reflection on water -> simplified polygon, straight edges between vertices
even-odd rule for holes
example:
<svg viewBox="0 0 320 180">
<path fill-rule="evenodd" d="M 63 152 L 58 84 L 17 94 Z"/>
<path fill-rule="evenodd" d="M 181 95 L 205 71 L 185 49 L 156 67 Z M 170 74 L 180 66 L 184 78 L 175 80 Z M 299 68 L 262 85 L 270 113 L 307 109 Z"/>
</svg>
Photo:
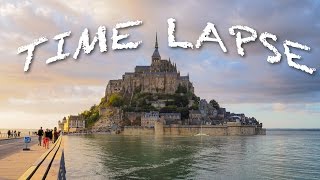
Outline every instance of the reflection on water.
<svg viewBox="0 0 320 180">
<path fill-rule="evenodd" d="M 139 137 L 115 135 L 102 135 L 68 136 L 65 137 L 65 154 L 68 179 L 262 179 L 320 179 L 320 131 L 269 131 L 267 136 L 225 137 L 155 137 L 149 136 Z"/>
</svg>

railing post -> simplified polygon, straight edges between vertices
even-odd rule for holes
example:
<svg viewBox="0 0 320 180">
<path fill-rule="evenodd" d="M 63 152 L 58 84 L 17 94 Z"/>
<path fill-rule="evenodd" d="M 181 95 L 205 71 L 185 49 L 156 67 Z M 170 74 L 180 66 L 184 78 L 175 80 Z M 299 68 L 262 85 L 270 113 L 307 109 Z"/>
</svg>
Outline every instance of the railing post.
<svg viewBox="0 0 320 180">
<path fill-rule="evenodd" d="M 58 175 L 58 180 L 65 180 L 66 178 L 66 170 L 65 165 L 64 154 L 64 150 L 62 150 L 62 154 L 60 162 L 59 174 Z"/>
</svg>

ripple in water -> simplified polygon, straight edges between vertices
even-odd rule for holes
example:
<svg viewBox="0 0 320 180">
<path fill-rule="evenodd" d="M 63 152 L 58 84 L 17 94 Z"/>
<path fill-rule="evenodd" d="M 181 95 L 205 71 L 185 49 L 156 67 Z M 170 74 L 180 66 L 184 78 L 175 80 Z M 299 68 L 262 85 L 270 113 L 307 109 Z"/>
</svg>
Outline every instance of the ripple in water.
<svg viewBox="0 0 320 180">
<path fill-rule="evenodd" d="M 65 136 L 65 157 L 67 169 L 67 178 L 70 179 L 320 179 L 320 156 L 318 152 L 320 151 L 320 131 L 268 131 L 266 136 L 222 137 L 167 137 L 157 138 L 150 136 L 140 137 L 136 137 L 116 135 L 103 135 Z"/>
</svg>

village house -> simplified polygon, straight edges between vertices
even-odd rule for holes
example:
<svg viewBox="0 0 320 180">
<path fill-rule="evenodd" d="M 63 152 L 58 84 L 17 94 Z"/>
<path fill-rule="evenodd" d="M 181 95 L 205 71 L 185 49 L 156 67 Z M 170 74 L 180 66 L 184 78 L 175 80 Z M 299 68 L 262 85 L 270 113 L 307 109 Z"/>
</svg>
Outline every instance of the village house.
<svg viewBox="0 0 320 180">
<path fill-rule="evenodd" d="M 142 113 L 141 120 L 141 126 L 143 127 L 147 127 L 151 128 L 154 127 L 156 121 L 160 120 L 159 112 L 157 111 L 152 111 L 150 112 L 146 112 Z"/>
<path fill-rule="evenodd" d="M 181 113 L 160 113 L 160 118 L 162 118 L 165 122 L 166 125 L 175 124 L 182 124 L 181 119 Z"/>
<path fill-rule="evenodd" d="M 85 124 L 85 119 L 81 116 L 75 115 L 71 115 L 66 118 L 65 116 L 62 121 L 61 123 L 59 120 L 59 128 L 65 132 L 77 132 L 85 129 L 86 125 Z M 62 123 L 63 125 L 63 129 L 62 128 Z"/>
</svg>

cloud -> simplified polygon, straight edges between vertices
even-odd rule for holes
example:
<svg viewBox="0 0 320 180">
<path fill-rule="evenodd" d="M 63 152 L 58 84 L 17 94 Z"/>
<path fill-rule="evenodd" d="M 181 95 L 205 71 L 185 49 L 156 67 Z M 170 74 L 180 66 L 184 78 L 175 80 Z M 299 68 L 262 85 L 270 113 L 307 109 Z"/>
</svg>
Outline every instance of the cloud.
<svg viewBox="0 0 320 180">
<path fill-rule="evenodd" d="M 272 105 L 272 109 L 275 111 L 282 111 L 286 109 L 286 105 L 281 103 L 276 103 Z"/>
<path fill-rule="evenodd" d="M 177 63 L 179 69 L 184 76 L 189 72 L 197 94 L 204 98 L 210 99 L 214 98 L 223 104 L 251 104 L 262 103 L 267 104 L 269 110 L 285 111 L 294 109 L 295 104 L 300 104 L 304 112 L 318 112 L 316 106 L 320 101 L 320 79 L 318 71 L 315 75 L 309 75 L 288 66 L 282 43 L 287 39 L 311 46 L 311 52 L 292 50 L 304 58 L 296 62 L 320 69 L 319 59 L 320 53 L 319 45 L 320 41 L 319 37 L 320 27 L 318 19 L 320 15 L 320 7 L 317 1 L 282 1 L 254 2 L 249 0 L 243 1 L 203 1 L 199 2 L 189 1 L 180 2 L 170 1 L 154 1 L 144 0 L 132 2 L 127 0 L 113 1 L 92 1 L 88 0 L 80 1 L 70 0 L 46 1 L 36 0 L 34 1 L 4 1 L 0 6 L 0 19 L 1 27 L 0 38 L 4 43 L 0 43 L 1 62 L 0 73 L 1 92 L 0 97 L 0 108 L 8 110 L 30 111 L 35 114 L 40 113 L 53 113 L 53 110 L 73 113 L 81 111 L 99 100 L 109 79 L 119 79 L 124 72 L 133 71 L 135 65 L 146 65 L 150 63 L 154 45 L 155 32 L 158 31 L 161 58 L 169 59 Z M 282 54 L 282 61 L 277 64 L 270 64 L 266 60 L 272 53 L 258 41 L 243 46 L 246 53 L 245 57 L 240 57 L 236 50 L 235 37 L 229 34 L 228 28 L 236 24 L 246 25 L 256 29 L 258 33 L 267 32 L 277 35 L 278 41 L 273 43 Z M 187 50 L 176 48 L 169 48 L 167 44 L 167 21 L 170 17 L 175 18 L 177 22 L 176 39 L 183 41 L 189 41 L 194 44 L 208 22 L 214 23 L 229 52 L 224 54 L 217 43 L 206 42 L 201 49 Z M 101 53 L 97 50 L 89 55 L 81 53 L 77 61 L 71 58 L 78 44 L 79 38 L 84 28 L 89 28 L 91 39 L 100 25 L 105 25 L 107 29 L 108 53 Z M 111 51 L 111 43 L 112 29 L 116 23 L 125 22 L 131 20 L 143 20 L 142 27 L 122 29 L 120 33 L 130 33 L 129 41 L 143 40 L 143 44 L 137 50 Z M 38 47 L 29 73 L 24 73 L 23 70 L 26 54 L 16 55 L 17 47 L 30 43 L 41 36 L 46 36 L 50 40 L 45 44 Z M 45 60 L 55 55 L 57 50 L 57 41 L 51 40 L 56 34 L 72 30 L 72 34 L 65 42 L 65 52 L 70 52 L 71 56 L 63 61 L 48 65 L 45 64 Z"/>
</svg>

